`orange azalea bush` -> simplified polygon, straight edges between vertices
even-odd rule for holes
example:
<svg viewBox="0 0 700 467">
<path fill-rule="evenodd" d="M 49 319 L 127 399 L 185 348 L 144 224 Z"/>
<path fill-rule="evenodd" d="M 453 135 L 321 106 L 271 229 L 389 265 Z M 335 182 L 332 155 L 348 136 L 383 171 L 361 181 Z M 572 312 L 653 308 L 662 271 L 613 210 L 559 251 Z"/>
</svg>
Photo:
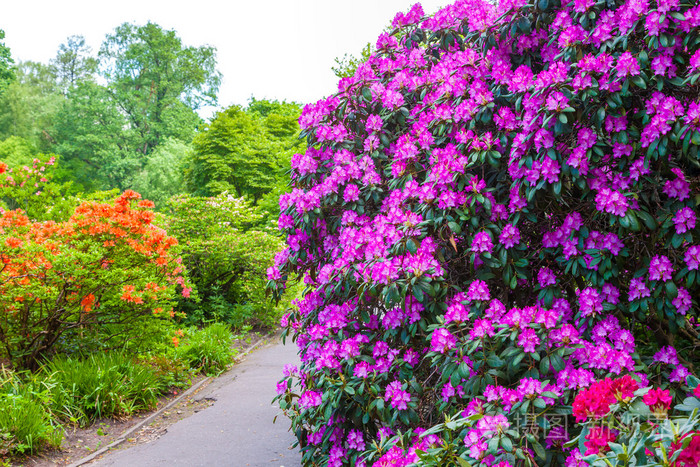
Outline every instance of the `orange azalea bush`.
<svg viewBox="0 0 700 467">
<path fill-rule="evenodd" d="M 35 368 L 42 357 L 51 352 L 66 332 L 94 332 L 109 327 L 110 335 L 104 338 L 113 338 L 114 330 L 138 318 L 152 315 L 166 318 L 174 316 L 172 305 L 176 293 L 187 296 L 191 290 L 174 249 L 178 241 L 153 224 L 154 215 L 152 202 L 140 199 L 140 194 L 128 190 L 109 203 L 82 202 L 67 222 L 32 222 L 22 210 L 5 210 L 0 215 L 0 334 L 0 356 L 18 367 Z M 6 168 L 0 164 L 0 173 Z"/>
</svg>

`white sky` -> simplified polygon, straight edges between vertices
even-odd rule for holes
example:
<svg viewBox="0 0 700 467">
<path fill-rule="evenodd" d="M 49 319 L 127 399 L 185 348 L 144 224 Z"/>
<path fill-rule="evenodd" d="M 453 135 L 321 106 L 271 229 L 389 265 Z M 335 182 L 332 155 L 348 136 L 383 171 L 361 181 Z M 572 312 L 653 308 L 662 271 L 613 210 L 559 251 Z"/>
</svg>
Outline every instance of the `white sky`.
<svg viewBox="0 0 700 467">
<path fill-rule="evenodd" d="M 222 108 L 234 103 L 245 105 L 249 97 L 292 100 L 303 103 L 313 102 L 334 92 L 338 81 L 330 68 L 335 65 L 334 59 L 348 53 L 358 56 L 366 42 L 374 43 L 383 28 L 389 24 L 397 11 L 407 11 L 417 0 L 186 0 L 21 0 L 5 3 L 0 14 L 0 28 L 6 32 L 5 45 L 10 47 L 14 61 L 29 60 L 47 63 L 70 35 L 83 35 L 96 54 L 105 36 L 125 21 L 142 25 L 151 20 L 165 29 L 174 29 L 187 46 L 211 45 L 217 48 L 218 69 L 224 75 L 219 94 L 219 103 Z M 432 13 L 451 0 L 422 0 L 425 13 Z"/>
</svg>

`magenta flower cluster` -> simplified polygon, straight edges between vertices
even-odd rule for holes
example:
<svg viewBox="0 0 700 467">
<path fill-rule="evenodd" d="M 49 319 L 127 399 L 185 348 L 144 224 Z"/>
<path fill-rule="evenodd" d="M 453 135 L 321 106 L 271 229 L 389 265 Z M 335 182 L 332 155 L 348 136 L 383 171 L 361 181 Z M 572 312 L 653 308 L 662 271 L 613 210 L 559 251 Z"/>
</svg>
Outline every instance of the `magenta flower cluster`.
<svg viewBox="0 0 700 467">
<path fill-rule="evenodd" d="M 528 438 L 514 420 L 531 415 L 544 427 L 543 412 L 565 413 L 579 391 L 607 378 L 632 378 L 639 388 L 673 385 L 678 395 L 688 391 L 692 355 L 669 345 L 678 334 L 699 344 L 700 228 L 697 222 L 700 179 L 700 6 L 672 0 L 552 1 L 502 0 L 497 6 L 482 0 L 459 0 L 427 18 L 419 4 L 395 17 L 391 30 L 379 36 L 375 52 L 349 77 L 340 80 L 337 94 L 305 107 L 299 122 L 310 149 L 292 157 L 291 191 L 281 196 L 279 226 L 288 242 L 269 271 L 273 292 L 281 291 L 287 278 L 298 276 L 306 289 L 282 323 L 300 348 L 301 368 L 286 371 L 277 396 L 300 437 L 307 465 L 406 465 L 443 451 L 456 452 L 476 465 L 514 465 L 516 456 L 536 465 L 583 465 L 585 453 L 603 453 L 613 434 L 589 431 L 585 449 L 563 447 L 582 430 L 578 425 Z M 447 450 L 455 436 L 440 436 L 450 425 L 463 427 L 458 444 Z M 543 445 L 553 454 L 542 457 Z"/>
</svg>

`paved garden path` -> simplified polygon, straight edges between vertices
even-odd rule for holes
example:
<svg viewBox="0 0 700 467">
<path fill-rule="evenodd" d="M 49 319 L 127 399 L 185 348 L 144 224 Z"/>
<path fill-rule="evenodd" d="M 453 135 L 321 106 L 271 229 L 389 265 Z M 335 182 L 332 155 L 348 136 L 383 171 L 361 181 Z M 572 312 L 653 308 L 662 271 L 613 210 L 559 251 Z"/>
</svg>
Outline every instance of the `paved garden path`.
<svg viewBox="0 0 700 467">
<path fill-rule="evenodd" d="M 208 385 L 196 398 L 212 398 L 217 401 L 211 406 L 170 426 L 163 436 L 151 442 L 106 454 L 90 466 L 103 466 L 147 467 L 152 466 L 270 466 L 299 467 L 301 458 L 298 451 L 288 449 L 295 438 L 289 430 L 289 420 L 281 414 L 279 406 L 270 404 L 275 395 L 275 384 L 280 379 L 284 364 L 298 361 L 295 344 L 288 341 L 285 346 L 276 340 L 251 353 L 240 363 Z M 272 421 L 278 414 L 277 423 Z"/>
</svg>

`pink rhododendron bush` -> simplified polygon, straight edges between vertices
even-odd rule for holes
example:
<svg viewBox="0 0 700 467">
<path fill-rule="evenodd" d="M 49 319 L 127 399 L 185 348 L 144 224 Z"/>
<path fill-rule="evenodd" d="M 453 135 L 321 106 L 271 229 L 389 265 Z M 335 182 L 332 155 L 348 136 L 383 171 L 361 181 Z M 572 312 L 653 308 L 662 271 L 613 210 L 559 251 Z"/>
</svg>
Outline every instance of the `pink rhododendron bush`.
<svg viewBox="0 0 700 467">
<path fill-rule="evenodd" d="M 302 368 L 287 366 L 277 400 L 290 418 L 306 465 L 473 465 L 512 466 L 641 465 L 696 466 L 700 460 L 700 390 L 694 374 L 700 361 L 698 315 L 700 311 L 700 226 L 697 218 L 700 189 L 700 5 L 673 0 L 502 1 L 497 7 L 478 0 L 461 0 L 426 19 L 419 5 L 395 17 L 393 32 L 380 36 L 376 53 L 349 78 L 341 79 L 337 95 L 306 107 L 300 121 L 310 149 L 292 159 L 292 193 L 282 197 L 280 223 L 289 243 L 269 272 L 273 290 L 280 291 L 289 277 L 302 276 L 308 289 L 284 324 L 300 349 Z"/>
</svg>

